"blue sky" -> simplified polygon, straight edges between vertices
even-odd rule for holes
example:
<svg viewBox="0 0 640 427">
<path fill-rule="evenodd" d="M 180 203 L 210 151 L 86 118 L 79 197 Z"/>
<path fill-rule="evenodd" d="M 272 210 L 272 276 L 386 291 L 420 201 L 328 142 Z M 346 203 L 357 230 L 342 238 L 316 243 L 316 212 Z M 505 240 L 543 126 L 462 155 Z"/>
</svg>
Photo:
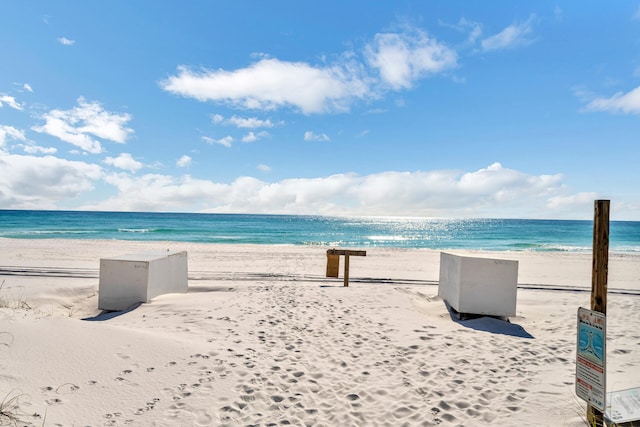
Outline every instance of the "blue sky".
<svg viewBox="0 0 640 427">
<path fill-rule="evenodd" d="M 448 217 L 592 218 L 594 199 L 611 199 L 611 219 L 640 220 L 640 1 L 598 2 L 347 1 L 190 1 L 186 2 L 82 1 L 8 1 L 3 2 L 0 17 L 0 208 L 368 215 Z"/>
</svg>

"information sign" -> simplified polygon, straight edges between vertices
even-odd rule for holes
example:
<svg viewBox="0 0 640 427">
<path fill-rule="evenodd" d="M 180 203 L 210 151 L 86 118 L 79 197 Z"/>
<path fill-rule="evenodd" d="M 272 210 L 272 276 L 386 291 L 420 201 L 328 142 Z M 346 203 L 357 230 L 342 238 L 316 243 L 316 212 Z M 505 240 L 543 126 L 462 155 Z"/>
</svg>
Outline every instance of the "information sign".
<svg viewBox="0 0 640 427">
<path fill-rule="evenodd" d="M 606 353 L 606 320 L 605 314 L 580 307 L 578 311 L 576 379 L 576 394 L 583 399 L 593 407 L 603 412 L 605 411 L 606 389 L 605 379 Z"/>
<path fill-rule="evenodd" d="M 612 392 L 607 394 L 608 407 L 605 414 L 608 421 L 617 425 L 636 421 L 640 421 L 640 388 L 636 388 L 625 390 Z"/>
</svg>

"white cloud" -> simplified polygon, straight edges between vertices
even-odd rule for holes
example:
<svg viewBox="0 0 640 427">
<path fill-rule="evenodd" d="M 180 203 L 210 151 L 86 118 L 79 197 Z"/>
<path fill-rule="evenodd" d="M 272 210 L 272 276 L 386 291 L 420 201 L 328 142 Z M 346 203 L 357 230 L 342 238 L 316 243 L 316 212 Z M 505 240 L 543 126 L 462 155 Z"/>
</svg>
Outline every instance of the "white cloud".
<svg viewBox="0 0 640 427">
<path fill-rule="evenodd" d="M 239 128 L 271 128 L 275 125 L 269 120 L 262 120 L 255 117 L 245 118 L 233 116 L 229 120 L 229 122 Z"/>
<path fill-rule="evenodd" d="M 192 163 L 192 159 L 191 157 L 187 155 L 183 155 L 177 160 L 176 165 L 176 166 L 181 168 L 185 168 L 189 167 Z"/>
<path fill-rule="evenodd" d="M 57 40 L 60 44 L 70 46 L 75 44 L 75 40 L 72 40 L 65 37 L 59 37 Z"/>
<path fill-rule="evenodd" d="M 286 107 L 293 107 L 306 114 L 346 110 L 351 99 L 365 97 L 367 90 L 366 85 L 356 77 L 349 74 L 345 68 L 337 65 L 332 67 L 315 67 L 306 63 L 281 61 L 276 59 L 262 59 L 246 68 L 234 71 L 208 70 L 195 71 L 183 66 L 178 68 L 178 73 L 161 82 L 161 87 L 169 92 L 203 101 L 225 102 L 243 108 L 270 110 Z"/>
<path fill-rule="evenodd" d="M 10 140 L 23 141 L 27 141 L 23 130 L 18 129 L 12 126 L 0 125 L 0 148 L 5 147 L 8 141 Z"/>
<path fill-rule="evenodd" d="M 187 175 L 180 177 L 174 177 L 156 174 L 146 174 L 142 176 L 132 176 L 124 173 L 107 176 L 104 181 L 118 189 L 118 195 L 95 204 L 83 206 L 83 209 L 99 210 L 148 211 L 160 211 L 183 210 L 187 207 L 195 210 L 209 203 L 226 186 L 203 180 L 195 179 Z"/>
<path fill-rule="evenodd" d="M 265 120 L 254 117 L 240 117 L 235 115 L 228 119 L 225 119 L 223 115 L 217 114 L 211 115 L 213 124 L 219 124 L 230 125 L 234 126 L 238 128 L 271 128 L 275 126 L 269 119 Z"/>
<path fill-rule="evenodd" d="M 366 48 L 366 55 L 370 65 L 378 70 L 383 81 L 394 89 L 403 89 L 410 88 L 416 80 L 430 74 L 436 74 L 456 66 L 457 58 L 456 52 L 452 49 L 434 39 L 429 37 L 426 33 L 420 30 L 401 33 L 389 33 L 377 34 L 373 42 Z"/>
<path fill-rule="evenodd" d="M 578 209 L 585 212 L 590 212 L 593 208 L 594 200 L 598 199 L 598 194 L 591 192 L 582 192 L 582 193 L 567 195 L 562 195 L 550 197 L 547 204 L 547 208 L 552 210 L 565 209 L 571 210 L 572 209 Z"/>
<path fill-rule="evenodd" d="M 306 131 L 304 134 L 304 140 L 307 141 L 330 141 L 330 139 L 328 135 L 323 133 L 321 134 L 315 134 L 314 132 L 310 131 Z"/>
<path fill-rule="evenodd" d="M 378 98 L 386 91 L 410 88 L 417 79 L 440 73 L 456 66 L 457 56 L 455 51 L 427 35 L 424 31 L 406 26 L 401 32 L 377 34 L 361 53 L 350 51 L 342 53 L 332 63 L 323 55 L 320 65 L 298 62 L 284 61 L 264 55 L 248 67 L 230 71 L 226 70 L 194 69 L 180 65 L 175 73 L 159 83 L 162 89 L 171 93 L 204 101 L 222 102 L 233 107 L 261 110 L 272 110 L 282 108 L 292 108 L 306 114 L 313 114 L 348 111 L 353 102 Z M 258 126 L 252 120 L 248 122 L 238 122 L 236 126 Z M 217 114 L 211 117 L 214 123 L 224 122 L 224 118 Z"/>
<path fill-rule="evenodd" d="M 44 147 L 33 144 L 20 144 L 20 145 L 23 149 L 25 153 L 32 154 L 46 154 L 51 155 L 56 153 L 57 149 L 53 147 Z"/>
<path fill-rule="evenodd" d="M 576 212 L 585 212 L 584 219 L 591 216 L 593 200 L 599 198 L 593 193 L 571 193 L 563 184 L 561 175 L 533 175 L 504 167 L 498 163 L 473 171 L 440 170 L 407 172 L 388 171 L 363 176 L 351 173 L 312 178 L 293 178 L 271 183 L 245 175 L 229 183 L 219 183 L 191 177 L 150 174 L 139 176 L 126 172 L 107 174 L 97 165 L 48 156 L 44 157 L 2 154 L 0 158 L 0 206 L 6 209 L 59 209 L 92 190 L 99 183 L 114 187 L 116 194 L 98 202 L 72 208 L 132 211 L 188 211 L 244 213 L 344 215 L 448 217 L 576 218 Z M 270 166 L 262 164 L 257 167 L 261 173 L 270 173 Z M 105 194 L 105 188 L 100 187 L 100 195 Z M 185 165 L 189 156 L 182 156 Z"/>
<path fill-rule="evenodd" d="M 482 28 L 481 24 L 475 22 L 469 21 L 463 18 L 462 18 L 459 23 L 460 26 L 467 28 L 469 32 L 468 41 L 470 44 L 474 44 L 480 38 L 482 34 Z"/>
<path fill-rule="evenodd" d="M 33 89 L 30 84 L 26 83 L 14 82 L 11 84 L 14 86 L 14 90 L 19 93 L 24 93 L 25 91 L 28 92 L 33 93 Z"/>
<path fill-rule="evenodd" d="M 598 98 L 594 99 L 587 104 L 584 109 L 586 111 L 602 111 L 614 113 L 635 114 L 640 114 L 640 86 L 639 86 L 627 93 L 619 92 L 608 98 Z"/>
<path fill-rule="evenodd" d="M 640 20 L 640 4 L 636 9 L 633 15 L 632 16 L 632 20 Z"/>
<path fill-rule="evenodd" d="M 11 108 L 21 111 L 23 110 L 23 107 L 16 101 L 14 97 L 4 94 L 0 94 L 0 108 L 5 104 Z"/>
<path fill-rule="evenodd" d="M 469 172 L 446 170 L 408 172 L 383 172 L 369 175 L 343 174 L 315 178 L 287 179 L 272 184 L 252 177 L 240 177 L 228 184 L 196 179 L 189 176 L 175 177 L 151 174 L 136 177 L 126 174 L 111 175 L 105 180 L 118 189 L 118 195 L 89 208 L 98 209 L 109 207 L 118 210 L 197 210 L 209 212 L 351 215 L 383 215 L 447 217 L 547 217 L 575 217 L 575 207 L 594 195 L 571 195 L 563 185 L 561 175 L 532 175 L 506 168 L 496 163 L 485 168 Z M 259 170 L 269 172 L 268 166 L 260 165 Z"/>
<path fill-rule="evenodd" d="M 243 136 L 242 139 L 243 142 L 248 143 L 257 141 L 258 138 L 254 132 L 249 132 L 249 133 Z"/>
<path fill-rule="evenodd" d="M 533 32 L 533 25 L 536 19 L 536 16 L 532 14 L 527 21 L 517 24 L 513 24 L 507 27 L 500 32 L 492 36 L 486 38 L 481 41 L 482 50 L 486 52 L 514 48 L 531 44 L 534 40 L 530 37 Z"/>
<path fill-rule="evenodd" d="M 217 144 L 222 145 L 226 147 L 231 147 L 234 140 L 232 136 L 226 136 L 220 139 L 215 139 L 205 136 L 203 136 L 200 138 L 208 144 Z"/>
<path fill-rule="evenodd" d="M 466 45 L 474 45 L 479 38 L 482 34 L 482 25 L 476 22 L 470 21 L 463 17 L 461 18 L 457 24 L 450 24 L 443 21 L 439 21 L 439 24 L 447 28 L 453 29 L 461 33 L 468 34 L 467 38 Z"/>
<path fill-rule="evenodd" d="M 461 173 L 454 171 L 411 172 L 386 172 L 365 176 L 344 174 L 312 179 L 289 179 L 274 183 L 268 183 L 247 177 L 240 178 L 228 186 L 222 187 L 213 200 L 219 205 L 208 209 L 213 212 L 296 213 L 371 215 L 466 216 L 478 216 L 494 215 L 502 211 L 505 216 L 523 211 L 522 206 L 529 206 L 526 216 L 535 216 L 536 210 L 545 205 L 549 197 L 562 191 L 560 175 L 546 176 L 532 176 L 494 164 L 487 168 L 473 172 Z"/>
<path fill-rule="evenodd" d="M 560 181 L 561 175 L 544 175 L 533 177 L 518 171 L 504 168 L 500 163 L 495 163 L 487 167 L 476 171 L 463 174 L 460 178 L 459 185 L 460 190 L 473 194 L 491 194 L 492 199 L 496 201 L 507 201 L 512 200 L 522 195 L 521 192 L 523 188 L 527 188 L 533 195 L 544 195 L 549 188 L 553 188 Z"/>
<path fill-rule="evenodd" d="M 9 141 L 16 141 L 20 143 L 14 145 L 12 148 L 22 148 L 26 154 L 55 154 L 58 149 L 51 147 L 43 147 L 35 144 L 26 138 L 25 132 L 12 126 L 0 125 L 0 155 L 5 154 L 4 150 L 7 146 Z"/>
<path fill-rule="evenodd" d="M 250 142 L 254 142 L 260 139 L 266 138 L 267 137 L 271 135 L 266 131 L 262 131 L 257 133 L 251 132 L 250 132 L 242 137 L 242 141 L 245 142 L 249 143 Z"/>
<path fill-rule="evenodd" d="M 103 176 L 99 166 L 92 164 L 58 158 L 50 156 L 40 157 L 28 155 L 0 155 L 0 206 L 13 209 L 53 209 L 57 207 L 58 203 L 70 200 L 94 188 L 94 183 Z"/>
<path fill-rule="evenodd" d="M 45 125 L 32 127 L 35 131 L 48 134 L 78 147 L 86 152 L 97 154 L 103 151 L 101 143 L 93 137 L 118 143 L 125 143 L 133 130 L 126 127 L 132 116 L 126 113 L 120 114 L 107 112 L 98 102 L 87 102 L 81 96 L 78 100 L 78 106 L 70 110 L 59 110 L 55 109 L 43 115 Z"/>
<path fill-rule="evenodd" d="M 132 157 L 130 153 L 122 153 L 117 157 L 105 157 L 104 163 L 126 171 L 135 172 L 140 169 L 144 166 L 141 162 L 137 161 Z"/>
</svg>

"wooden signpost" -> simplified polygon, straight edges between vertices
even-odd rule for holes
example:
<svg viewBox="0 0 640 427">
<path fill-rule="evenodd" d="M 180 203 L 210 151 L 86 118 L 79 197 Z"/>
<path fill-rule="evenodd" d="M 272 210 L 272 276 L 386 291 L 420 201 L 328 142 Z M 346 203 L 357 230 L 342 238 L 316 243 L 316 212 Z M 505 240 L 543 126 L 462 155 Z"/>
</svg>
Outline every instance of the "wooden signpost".
<svg viewBox="0 0 640 427">
<path fill-rule="evenodd" d="M 609 241 L 609 224 L 610 200 L 596 200 L 594 204 L 593 248 L 592 275 L 591 304 L 591 310 L 602 313 L 606 315 L 607 297 L 608 263 Z M 604 420 L 603 412 L 588 404 L 587 411 L 587 418 L 589 425 L 598 426 L 604 426 Z"/>
<path fill-rule="evenodd" d="M 329 249 L 327 252 L 327 277 L 338 277 L 339 256 L 341 255 L 345 256 L 344 276 L 344 286 L 348 288 L 349 276 L 349 261 L 350 256 L 366 256 L 366 251 L 362 250 L 346 250 Z"/>
</svg>

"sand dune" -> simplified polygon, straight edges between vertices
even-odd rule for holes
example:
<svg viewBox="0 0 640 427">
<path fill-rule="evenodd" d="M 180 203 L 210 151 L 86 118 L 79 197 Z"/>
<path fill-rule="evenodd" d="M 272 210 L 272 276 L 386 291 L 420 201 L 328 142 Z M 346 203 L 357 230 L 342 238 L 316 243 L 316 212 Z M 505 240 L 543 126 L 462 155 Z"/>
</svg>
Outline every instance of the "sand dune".
<svg viewBox="0 0 640 427">
<path fill-rule="evenodd" d="M 26 425 L 69 426 L 118 426 L 122 425 L 193 426 L 284 425 L 319 426 L 427 426 L 431 425 L 582 426 L 585 406 L 574 394 L 576 308 L 589 305 L 590 254 L 493 253 L 489 256 L 520 260 L 517 315 L 508 322 L 485 317 L 459 321 L 437 295 L 439 252 L 423 250 L 368 249 L 367 257 L 351 260 L 351 286 L 344 288 L 341 279 L 324 278 L 325 248 L 313 247 L 220 245 L 3 239 L 0 257 L 0 326 L 0 396 L 18 396 L 16 412 Z M 98 260 L 102 257 L 166 248 L 189 252 L 189 293 L 162 295 L 127 312 L 104 314 L 97 309 Z M 616 390 L 640 386 L 640 257 L 612 254 L 610 261 L 608 332 L 608 389 Z"/>
</svg>

